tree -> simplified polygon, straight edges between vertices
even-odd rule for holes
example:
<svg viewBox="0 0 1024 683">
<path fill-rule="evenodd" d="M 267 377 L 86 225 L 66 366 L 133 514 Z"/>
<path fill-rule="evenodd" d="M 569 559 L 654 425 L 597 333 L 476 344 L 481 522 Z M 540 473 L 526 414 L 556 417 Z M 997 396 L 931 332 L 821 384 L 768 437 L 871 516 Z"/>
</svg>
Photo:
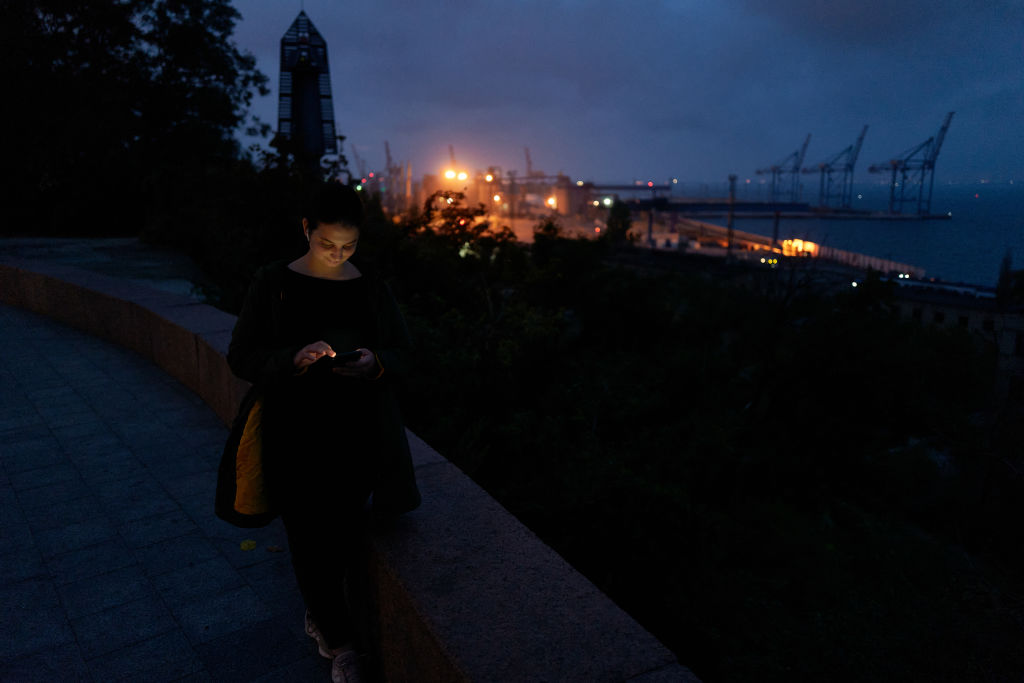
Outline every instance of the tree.
<svg viewBox="0 0 1024 683">
<path fill-rule="evenodd" d="M 63 0 L 41 0 L 37 2 L 5 2 L 0 39 L 7 53 L 0 68 L 10 101 L 9 157 L 18 161 L 9 207 L 18 226 L 30 224 L 33 231 L 86 232 L 137 231 L 147 214 L 197 199 L 190 192 L 203 183 L 211 167 L 234 163 L 241 155 L 232 133 L 244 122 L 254 90 L 265 93 L 266 78 L 256 70 L 254 57 L 240 52 L 229 40 L 239 14 L 227 0 L 129 0 L 70 2 Z"/>
<path fill-rule="evenodd" d="M 614 244 L 619 244 L 629 239 L 629 232 L 631 225 L 631 215 L 629 207 L 625 203 L 616 200 L 609 209 L 606 232 L 603 237 Z"/>
</svg>

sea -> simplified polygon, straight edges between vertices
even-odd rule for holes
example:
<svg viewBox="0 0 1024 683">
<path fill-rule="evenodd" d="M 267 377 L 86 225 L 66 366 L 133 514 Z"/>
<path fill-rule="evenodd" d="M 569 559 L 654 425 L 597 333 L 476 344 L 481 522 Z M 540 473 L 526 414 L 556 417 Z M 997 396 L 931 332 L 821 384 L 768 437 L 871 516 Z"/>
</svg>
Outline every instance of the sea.
<svg viewBox="0 0 1024 683">
<path fill-rule="evenodd" d="M 779 224 L 779 239 L 798 238 L 837 248 L 901 262 L 925 269 L 925 278 L 933 278 L 948 282 L 995 287 L 1004 256 L 1009 252 L 1014 269 L 1024 269 L 1024 183 L 937 184 L 933 190 L 930 213 L 945 215 L 947 219 L 922 220 L 782 218 Z M 888 209 L 889 189 L 886 185 L 854 185 L 852 209 L 883 212 Z M 767 236 L 772 236 L 774 219 L 737 218 L 734 223 L 736 229 Z M 748 196 L 738 188 L 737 199 L 759 199 L 753 193 Z M 904 206 L 904 213 L 916 213 L 916 204 Z M 725 219 L 716 219 L 708 222 L 725 224 Z"/>
</svg>

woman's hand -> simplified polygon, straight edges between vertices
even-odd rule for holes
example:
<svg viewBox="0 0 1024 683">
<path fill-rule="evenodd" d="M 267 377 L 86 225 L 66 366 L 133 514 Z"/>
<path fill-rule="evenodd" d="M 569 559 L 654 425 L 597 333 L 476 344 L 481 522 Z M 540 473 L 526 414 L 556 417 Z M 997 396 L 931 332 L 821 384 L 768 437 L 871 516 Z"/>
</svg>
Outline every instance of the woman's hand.
<svg viewBox="0 0 1024 683">
<path fill-rule="evenodd" d="M 342 376 L 358 378 L 373 378 L 379 374 L 380 369 L 377 363 L 376 357 L 370 349 L 363 348 L 359 348 L 360 358 L 356 360 L 334 368 L 333 372 Z"/>
<path fill-rule="evenodd" d="M 324 356 L 334 357 L 336 353 L 329 344 L 323 341 L 317 341 L 306 346 L 296 353 L 293 359 L 294 366 L 298 371 L 306 368 Z"/>
</svg>

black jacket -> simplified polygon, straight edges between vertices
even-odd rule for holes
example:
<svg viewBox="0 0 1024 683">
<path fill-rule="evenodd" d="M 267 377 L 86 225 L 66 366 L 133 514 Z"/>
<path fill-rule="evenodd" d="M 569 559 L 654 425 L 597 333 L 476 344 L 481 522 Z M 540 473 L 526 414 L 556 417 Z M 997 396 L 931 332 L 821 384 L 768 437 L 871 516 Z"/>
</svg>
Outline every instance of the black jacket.
<svg viewBox="0 0 1024 683">
<path fill-rule="evenodd" d="M 249 412 L 258 398 L 294 373 L 293 357 L 302 347 L 290 346 L 282 347 L 281 310 L 282 285 L 287 262 L 281 261 L 265 266 L 255 274 L 233 332 L 227 358 L 231 370 L 238 376 L 254 384 L 242 402 L 221 459 L 216 496 L 216 514 L 237 526 L 264 526 L 276 516 L 275 510 L 260 516 L 243 515 L 234 510 L 235 484 L 235 457 Z M 374 514 L 395 515 L 415 509 L 422 501 L 416 484 L 409 447 L 394 385 L 408 370 L 411 364 L 411 346 L 405 323 L 387 284 L 373 273 L 363 270 L 369 285 L 367 289 L 376 327 L 378 347 L 373 349 L 384 373 L 371 383 L 371 396 L 382 426 L 379 442 L 381 463 L 373 494 Z"/>
</svg>

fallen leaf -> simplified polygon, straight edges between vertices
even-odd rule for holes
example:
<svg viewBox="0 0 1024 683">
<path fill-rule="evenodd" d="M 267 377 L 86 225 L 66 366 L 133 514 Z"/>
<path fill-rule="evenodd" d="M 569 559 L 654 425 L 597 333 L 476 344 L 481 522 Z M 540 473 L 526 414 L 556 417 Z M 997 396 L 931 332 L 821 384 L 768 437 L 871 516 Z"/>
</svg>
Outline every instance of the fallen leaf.
<svg viewBox="0 0 1024 683">
<path fill-rule="evenodd" d="M 252 540 L 243 540 L 240 545 L 241 550 L 245 551 L 249 551 L 254 550 L 257 546 L 256 541 Z"/>
</svg>

